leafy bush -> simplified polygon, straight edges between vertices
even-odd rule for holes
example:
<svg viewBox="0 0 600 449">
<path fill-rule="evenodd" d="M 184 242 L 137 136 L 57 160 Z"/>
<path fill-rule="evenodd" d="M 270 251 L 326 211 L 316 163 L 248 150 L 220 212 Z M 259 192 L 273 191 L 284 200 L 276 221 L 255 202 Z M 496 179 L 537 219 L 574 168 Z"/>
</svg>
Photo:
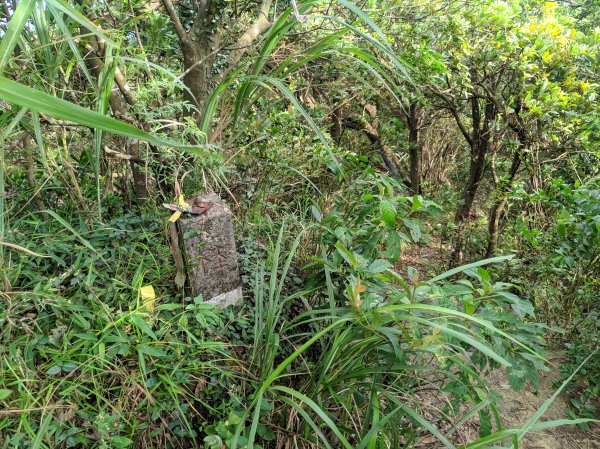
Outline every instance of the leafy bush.
<svg viewBox="0 0 600 449">
<path fill-rule="evenodd" d="M 596 352 L 580 370 L 569 388 L 571 397 L 571 405 L 573 409 L 569 411 L 569 416 L 573 418 L 600 418 L 600 353 Z M 561 366 L 561 373 L 565 379 L 594 352 L 600 348 L 600 312 L 596 310 L 588 315 L 577 327 L 577 334 L 571 343 L 566 344 L 567 348 L 565 354 L 568 361 Z M 589 429 L 588 423 L 581 423 L 582 428 Z"/>
<path fill-rule="evenodd" d="M 5 292 L 0 303 L 0 320 L 4 344 L 0 345 L 0 401 L 7 412 L 0 422 L 0 440 L 5 448 L 38 447 L 42 441 L 52 447 L 86 447 L 127 448 L 135 444 L 146 447 L 175 447 L 198 441 L 199 430 L 197 422 L 200 416 L 210 416 L 228 396 L 230 378 L 235 376 L 239 365 L 227 345 L 235 341 L 230 320 L 235 322 L 238 330 L 244 329 L 244 318 L 221 313 L 203 303 L 201 298 L 181 300 L 171 294 L 173 273 L 167 244 L 156 245 L 156 240 L 163 241 L 160 220 L 153 216 L 124 215 L 91 231 L 63 227 L 59 222 L 22 221 L 15 224 L 11 235 L 15 241 L 36 249 L 44 258 L 15 253 L 12 268 L 7 274 L 10 282 L 24 292 Z M 140 289 L 145 284 L 153 285 L 158 296 L 144 299 Z"/>
<path fill-rule="evenodd" d="M 518 227 L 521 237 L 529 250 L 529 254 L 524 254 L 524 260 L 529 272 L 522 283 L 531 284 L 531 296 L 546 320 L 555 322 L 566 329 L 550 328 L 566 346 L 566 363 L 560 365 L 564 380 L 597 348 L 600 337 L 600 328 L 598 319 L 600 299 L 598 287 L 600 276 L 599 266 L 600 250 L 600 179 L 592 178 L 586 183 L 573 185 L 557 178 L 546 190 L 533 195 L 516 194 L 520 199 L 544 208 L 550 220 L 546 227 L 534 226 L 529 222 L 521 222 Z M 595 417 L 598 412 L 598 399 L 600 395 L 598 357 L 594 356 L 579 372 L 570 386 L 573 410 L 569 412 L 570 416 Z"/>
<path fill-rule="evenodd" d="M 514 195 L 525 204 L 523 216 L 518 217 L 513 224 L 520 238 L 523 267 L 528 270 L 514 275 L 524 283 L 532 286 L 529 293 L 538 310 L 549 323 L 560 325 L 568 331 L 572 329 L 578 317 L 584 316 L 592 310 L 599 301 L 598 290 L 600 247 L 600 181 L 596 178 L 583 185 L 571 185 L 560 179 L 555 180 L 547 189 L 531 196 L 520 190 Z M 531 207 L 545 210 L 546 221 L 539 223 L 533 222 L 528 218 Z"/>
<path fill-rule="evenodd" d="M 325 211 L 314 206 L 313 211 L 321 237 L 319 257 L 307 267 L 313 273 L 302 290 L 286 289 L 286 277 L 293 257 L 300 244 L 301 234 L 292 242 L 287 257 L 282 261 L 284 229 L 270 254 L 270 275 L 266 275 L 264 268 L 257 268 L 254 284 L 255 312 L 254 343 L 251 347 L 249 372 L 257 373 L 247 407 L 234 431 L 226 425 L 227 447 L 240 447 L 258 439 L 266 447 L 277 429 L 285 429 L 285 435 L 295 435 L 307 444 L 322 447 L 367 447 L 412 445 L 428 432 L 446 446 L 457 427 L 453 425 L 479 413 L 482 436 L 492 435 L 493 427 L 502 428 L 495 406 L 496 395 L 488 389 L 480 374 L 491 367 L 510 364 L 509 375 L 514 386 L 521 387 L 526 379 L 537 379 L 536 370 L 542 367 L 540 355 L 533 349 L 540 350 L 544 328 L 527 322 L 533 315 L 532 304 L 517 297 L 512 284 L 493 282 L 490 273 L 481 267 L 485 262 L 450 271 L 427 282 L 419 280 L 417 271 L 410 269 L 408 280 L 394 272 L 392 262 L 400 256 L 402 242 L 416 241 L 421 233 L 414 215 L 439 208 L 419 197 L 403 198 L 400 185 L 367 169 L 350 187 L 332 200 L 332 206 Z M 448 399 L 428 406 L 422 403 L 420 391 L 432 388 Z M 448 278 L 466 271 L 475 281 L 460 280 L 449 283 Z M 303 312 L 294 314 L 294 303 L 300 303 Z M 502 440 L 502 434 L 488 437 L 494 441 Z M 221 426 L 218 441 L 224 441 Z"/>
</svg>

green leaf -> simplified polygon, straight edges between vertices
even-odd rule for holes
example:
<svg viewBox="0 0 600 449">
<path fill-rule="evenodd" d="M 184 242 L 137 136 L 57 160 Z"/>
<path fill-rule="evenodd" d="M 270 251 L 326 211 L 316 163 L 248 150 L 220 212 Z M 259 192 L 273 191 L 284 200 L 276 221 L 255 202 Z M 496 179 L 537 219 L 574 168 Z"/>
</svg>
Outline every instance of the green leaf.
<svg viewBox="0 0 600 449">
<path fill-rule="evenodd" d="M 343 257 L 345 261 L 349 264 L 355 269 L 357 268 L 358 264 L 356 256 L 346 248 L 346 247 L 342 242 L 338 240 L 335 245 L 336 249 L 337 249 L 339 254 Z"/>
<path fill-rule="evenodd" d="M 529 301 L 520 299 L 516 302 L 511 304 L 511 307 L 514 313 L 522 320 L 528 315 L 535 319 L 535 312 L 533 304 Z"/>
<path fill-rule="evenodd" d="M 118 448 L 118 449 L 131 447 L 130 446 L 134 443 L 132 442 L 134 441 L 129 438 L 122 436 L 112 436 L 111 439 L 112 447 Z"/>
<path fill-rule="evenodd" d="M 419 241 L 421 237 L 421 230 L 419 225 L 416 221 L 407 219 L 406 219 L 404 220 L 403 221 L 405 226 L 409 229 L 410 233 L 412 239 L 415 243 Z"/>
<path fill-rule="evenodd" d="M 60 365 L 56 364 L 55 364 L 46 371 L 46 374 L 50 376 L 53 376 L 58 374 L 61 372 L 61 368 Z"/>
<path fill-rule="evenodd" d="M 313 216 L 318 223 L 321 223 L 322 219 L 322 214 L 320 210 L 317 206 L 313 205 L 311 207 L 311 211 Z"/>
<path fill-rule="evenodd" d="M 0 76 L 0 98 L 11 103 L 60 119 L 70 121 L 94 129 L 99 129 L 111 133 L 150 143 L 159 146 L 168 146 L 194 153 L 207 154 L 206 150 L 201 147 L 177 143 L 157 137 L 124 122 L 103 115 L 91 110 L 58 98 Z"/>
<path fill-rule="evenodd" d="M 143 345 L 138 345 L 136 348 L 139 353 L 145 354 L 150 356 L 159 357 L 166 357 L 167 355 L 165 352 L 158 347 L 154 345 L 150 345 L 142 344 Z"/>
<path fill-rule="evenodd" d="M 183 306 L 180 304 L 170 303 L 166 303 L 168 304 L 162 304 L 157 306 L 156 309 L 158 311 L 171 311 L 182 308 Z"/>
<path fill-rule="evenodd" d="M 382 219 L 385 224 L 389 225 L 393 225 L 395 221 L 397 211 L 395 205 L 391 201 L 387 200 L 382 200 L 380 203 L 380 210 Z"/>
<path fill-rule="evenodd" d="M 4 389 L 0 389 L 0 400 L 3 400 L 7 398 L 12 392 L 12 390 Z"/>
<path fill-rule="evenodd" d="M 367 272 L 372 273 L 380 273 L 392 268 L 392 264 L 388 261 L 384 259 L 377 259 L 372 262 L 369 266 L 367 270 Z"/>
<path fill-rule="evenodd" d="M 463 301 L 465 312 L 466 313 L 469 315 L 473 315 L 476 309 L 475 306 L 474 302 L 472 298 L 470 298 Z"/>
<path fill-rule="evenodd" d="M 510 260 L 515 256 L 512 255 L 505 256 L 500 256 L 482 260 L 480 261 L 458 267 L 445 272 L 431 279 L 429 282 L 436 282 L 454 275 L 465 271 L 469 269 L 493 263 Z"/>
<path fill-rule="evenodd" d="M 11 19 L 5 34 L 2 37 L 0 41 L 0 74 L 1 76 L 13 55 L 13 51 L 19 40 L 22 30 L 29 19 L 32 11 L 36 4 L 36 0 L 21 0 L 18 4 Z"/>
<path fill-rule="evenodd" d="M 396 261 L 400 256 L 401 252 L 401 248 L 400 237 L 397 232 L 393 231 L 389 231 L 387 238 L 387 247 L 386 256 L 392 261 Z"/>
<path fill-rule="evenodd" d="M 204 443 L 211 449 L 219 449 L 223 446 L 223 442 L 221 438 L 217 435 L 209 435 L 204 438 Z"/>
<path fill-rule="evenodd" d="M 133 323 L 145 334 L 149 336 L 154 340 L 157 340 L 157 338 L 150 326 L 149 326 L 141 315 L 133 314 L 130 318 Z"/>
</svg>

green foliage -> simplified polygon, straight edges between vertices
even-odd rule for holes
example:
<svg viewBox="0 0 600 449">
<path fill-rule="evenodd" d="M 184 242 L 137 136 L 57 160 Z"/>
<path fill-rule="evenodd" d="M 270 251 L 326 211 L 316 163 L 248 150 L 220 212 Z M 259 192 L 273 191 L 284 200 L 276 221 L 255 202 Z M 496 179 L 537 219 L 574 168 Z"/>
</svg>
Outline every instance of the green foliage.
<svg viewBox="0 0 600 449">
<path fill-rule="evenodd" d="M 561 372 L 564 379 L 578 366 L 592 354 L 596 351 L 592 357 L 579 372 L 574 381 L 569 387 L 571 398 L 570 404 L 572 408 L 569 412 L 570 418 L 597 418 L 600 404 L 600 361 L 597 350 L 600 344 L 600 318 L 598 309 L 594 309 L 586 315 L 584 319 L 578 323 L 573 340 L 566 344 L 566 363 L 561 366 Z M 589 426 L 586 422 L 579 425 L 589 431 Z"/>
<path fill-rule="evenodd" d="M 5 447 L 31 447 L 36 439 L 52 447 L 131 447 L 133 441 L 145 441 L 150 447 L 164 441 L 197 441 L 198 431 L 194 423 L 199 409 L 205 407 L 212 411 L 227 388 L 224 379 L 234 375 L 237 363 L 216 330 L 226 325 L 226 316 L 216 313 L 199 298 L 182 300 L 169 294 L 172 275 L 167 246 L 157 247 L 154 240 L 163 233 L 154 216 L 123 215 L 93 231 L 64 232 L 58 221 L 52 225 L 33 220 L 22 221 L 12 235 L 15 241 L 36 248 L 45 258 L 11 254 L 10 281 L 27 292 L 8 293 L 1 306 L 2 338 L 10 343 L 1 347 L 2 402 L 5 410 L 32 410 L 26 414 L 8 413 L 0 423 L 0 435 Z M 146 283 L 153 285 L 160 295 L 149 304 L 140 298 L 139 288 Z M 31 236 L 25 243 L 18 239 L 25 234 Z"/>
<path fill-rule="evenodd" d="M 531 305 L 510 292 L 512 285 L 492 282 L 490 273 L 480 268 L 471 274 L 481 286 L 462 280 L 453 284 L 442 279 L 471 268 L 466 267 L 438 277 L 438 282 L 421 282 L 415 270 L 410 269 L 408 281 L 393 272 L 390 259 L 397 256 L 381 250 L 389 241 L 387 235 L 407 228 L 406 240 L 418 224 L 407 226 L 405 220 L 418 211 L 437 210 L 436 206 L 417 197 L 408 198 L 398 195 L 399 185 L 367 170 L 353 185 L 363 196 L 346 191 L 332 202 L 338 206 L 325 212 L 313 207 L 313 214 L 322 232 L 322 257 L 309 266 L 315 273 L 303 290 L 286 293 L 286 271 L 299 243 L 296 239 L 285 262 L 281 262 L 283 228 L 271 253 L 271 275 L 265 280 L 264 269 L 257 269 L 254 282 L 256 323 L 252 362 L 258 364 L 249 370 L 260 373 L 250 405 L 234 435 L 231 447 L 240 447 L 255 440 L 267 444 L 268 439 L 260 438 L 262 426 L 282 426 L 289 422 L 288 413 L 298 413 L 303 419 L 296 431 L 313 444 L 330 447 L 335 443 L 321 429 L 322 422 L 344 447 L 366 447 L 370 444 L 395 444 L 399 441 L 417 441 L 423 430 L 431 432 L 445 446 L 452 447 L 446 436 L 438 431 L 436 425 L 426 419 L 417 399 L 416 390 L 432 376 L 440 376 L 439 388 L 450 399 L 443 409 L 444 415 L 460 419 L 465 403 L 471 403 L 483 422 L 482 435 L 491 433 L 496 396 L 486 391 L 484 382 L 476 372 L 490 362 L 508 365 L 511 359 L 510 376 L 516 384 L 531 377 L 542 361 L 528 346 L 542 344 L 540 327 L 525 323 L 525 317 L 534 315 Z M 302 298 L 307 310 L 295 316 L 293 304 Z M 356 419 L 369 423 L 360 428 L 352 427 Z M 393 217 L 386 209 L 395 211 Z M 377 232 L 378 238 L 369 240 Z"/>
<path fill-rule="evenodd" d="M 196 22 L 200 2 L 174 2 L 179 23 L 165 12 L 169 2 L 80 2 L 22 0 L 0 11 L 0 126 L 0 447 L 165 448 L 313 448 L 456 447 L 460 425 L 477 422 L 481 438 L 461 447 L 480 448 L 498 444 L 517 446 L 525 433 L 565 424 L 589 425 L 598 412 L 598 268 L 600 240 L 600 186 L 597 167 L 599 34 L 593 28 L 594 0 L 577 5 L 533 1 L 445 2 L 370 2 L 367 10 L 345 0 L 334 4 L 299 2 L 301 24 L 290 3 L 267 3 L 259 18 L 273 21 L 239 49 L 232 42 L 251 28 L 255 4 L 218 1 Z M 245 300 L 240 307 L 218 310 L 178 290 L 162 214 L 155 207 L 181 190 L 188 196 L 217 189 L 234 208 Z M 502 366 L 513 389 L 541 386 L 546 338 L 568 341 L 563 384 L 520 429 L 503 429 L 498 396 L 487 383 L 488 372 Z M 492 231 L 485 211 L 505 200 L 498 253 L 517 253 L 468 263 L 427 279 L 444 264 L 426 251 L 436 246 L 443 255 L 458 233 L 465 233 L 466 259 L 478 260 Z M 465 181 L 473 176 L 473 142 L 489 139 L 469 216 L 464 222 L 450 218 L 464 199 Z M 571 380 L 572 418 L 536 423 Z M 414 167 L 420 170 L 420 194 L 407 194 Z M 199 94 L 190 76 L 193 68 L 207 76 Z M 206 96 L 200 112 L 188 102 L 195 94 Z M 483 109 L 492 119 L 480 125 Z M 158 293 L 148 298 L 148 285 Z"/>
<path fill-rule="evenodd" d="M 558 323 L 570 329 L 576 316 L 580 316 L 596 309 L 595 305 L 598 301 L 597 287 L 598 283 L 598 266 L 600 235 L 598 201 L 600 190 L 597 178 L 592 178 L 586 184 L 575 187 L 561 179 L 555 180 L 547 190 L 533 195 L 527 195 L 524 199 L 544 208 L 552 218 L 552 223 L 543 231 L 539 228 L 517 224 L 525 244 L 536 254 L 543 254 L 547 257 L 532 265 L 534 270 L 544 274 L 553 282 L 545 287 L 558 296 L 546 311 L 553 319 L 556 315 Z M 535 300 L 542 301 L 541 297 Z"/>
</svg>

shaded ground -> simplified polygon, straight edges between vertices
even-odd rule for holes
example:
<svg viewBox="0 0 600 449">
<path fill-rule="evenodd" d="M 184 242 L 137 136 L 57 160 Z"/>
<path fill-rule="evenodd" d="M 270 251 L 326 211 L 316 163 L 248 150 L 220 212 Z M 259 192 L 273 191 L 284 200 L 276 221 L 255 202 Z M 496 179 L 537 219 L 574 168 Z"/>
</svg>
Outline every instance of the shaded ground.
<svg viewBox="0 0 600 449">
<path fill-rule="evenodd" d="M 395 263 L 394 270 L 403 276 L 406 276 L 408 267 L 412 267 L 418 270 L 420 280 L 425 280 L 431 277 L 439 274 L 448 269 L 448 261 L 447 259 L 450 249 L 446 246 L 436 241 L 432 242 L 428 245 L 410 245 L 402 249 L 401 256 L 399 260 Z"/>
<path fill-rule="evenodd" d="M 501 394 L 503 398 L 498 404 L 498 409 L 505 429 L 512 428 L 521 428 L 528 420 L 556 390 L 553 383 L 561 377 L 557 370 L 541 373 L 540 390 L 536 393 L 529 382 L 523 390 L 517 391 L 511 389 L 503 369 L 496 369 L 487 378 L 489 387 Z M 600 449 L 600 426 L 596 426 L 587 431 L 575 426 L 561 426 L 534 433 L 527 434 L 519 443 L 519 449 Z M 441 418 L 438 413 L 448 399 L 445 394 L 438 390 L 436 394 L 426 393 L 419 394 L 419 401 L 423 408 L 424 417 L 433 422 Z M 479 417 L 475 416 L 460 426 L 453 434 L 451 439 L 457 448 L 479 439 Z M 538 422 L 552 421 L 566 418 L 568 398 L 564 395 L 559 395 Z M 429 434 L 417 442 L 415 448 L 420 449 L 428 449 L 436 447 L 442 447 L 436 437 Z M 511 441 L 505 441 L 503 446 L 498 442 L 493 447 L 513 448 Z M 450 423 L 441 427 L 440 431 L 445 434 L 451 429 Z M 560 364 L 561 358 L 556 355 L 549 359 L 555 364 Z"/>
<path fill-rule="evenodd" d="M 557 389 L 552 385 L 560 377 L 558 370 L 554 369 L 542 374 L 540 389 L 537 395 L 529 384 L 521 391 L 513 391 L 510 387 L 503 370 L 495 370 L 489 378 L 490 385 L 505 397 L 499 405 L 499 409 L 506 428 L 516 428 L 524 424 L 527 420 Z M 596 427 L 589 431 L 585 431 L 575 426 L 563 426 L 527 435 L 522 442 L 521 449 L 600 449 L 600 427 Z M 548 421 L 565 418 L 568 400 L 564 395 L 560 395 L 552 404 L 540 421 Z M 558 366 L 561 362 L 560 356 L 555 355 L 550 360 Z"/>
</svg>

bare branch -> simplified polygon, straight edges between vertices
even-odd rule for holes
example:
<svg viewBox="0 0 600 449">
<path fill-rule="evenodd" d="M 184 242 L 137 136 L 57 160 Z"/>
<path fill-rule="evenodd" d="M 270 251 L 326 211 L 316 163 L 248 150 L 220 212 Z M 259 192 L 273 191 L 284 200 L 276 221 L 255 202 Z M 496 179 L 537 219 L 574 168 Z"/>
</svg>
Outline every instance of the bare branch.
<svg viewBox="0 0 600 449">
<path fill-rule="evenodd" d="M 143 159 L 134 155 L 126 154 L 110 149 L 108 146 L 104 146 L 103 149 L 106 155 L 112 156 L 113 157 L 119 159 L 137 162 L 142 163 L 147 162 Z"/>
<path fill-rule="evenodd" d="M 463 135 L 470 147 L 472 147 L 473 143 L 472 136 L 468 132 L 461 119 L 458 113 L 456 106 L 438 89 L 434 86 L 430 86 L 433 93 L 437 96 L 443 100 L 446 105 L 446 109 L 450 111 L 456 122 L 459 129 Z"/>
<path fill-rule="evenodd" d="M 273 0 L 263 0 L 257 19 L 254 22 L 239 38 L 235 46 L 236 50 L 230 52 L 227 58 L 227 66 L 231 67 L 237 64 L 242 57 L 245 51 L 244 49 L 250 46 L 264 33 L 271 27 L 272 23 L 268 18 L 268 14 Z M 221 78 L 224 75 L 220 75 Z"/>
<path fill-rule="evenodd" d="M 181 22 L 177 13 L 174 8 L 173 3 L 169 0 L 162 0 L 163 5 L 175 29 L 179 39 L 181 43 L 182 42 L 187 40 L 187 34 Z"/>
</svg>

